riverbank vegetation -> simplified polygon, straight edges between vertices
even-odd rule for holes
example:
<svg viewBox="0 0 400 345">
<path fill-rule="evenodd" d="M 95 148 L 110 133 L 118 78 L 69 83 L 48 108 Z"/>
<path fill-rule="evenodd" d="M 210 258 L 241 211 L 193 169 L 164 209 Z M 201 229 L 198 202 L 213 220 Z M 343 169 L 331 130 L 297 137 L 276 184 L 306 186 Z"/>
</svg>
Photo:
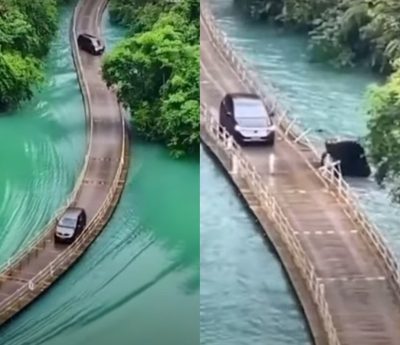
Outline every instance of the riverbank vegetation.
<svg viewBox="0 0 400 345">
<path fill-rule="evenodd" d="M 189 153 L 198 153 L 199 147 L 199 0 L 184 0 L 177 2 L 158 2 L 143 0 L 111 0 L 110 15 L 112 20 L 129 28 L 129 34 L 105 59 L 103 65 L 103 76 L 109 86 L 114 86 L 117 91 L 118 98 L 126 108 L 130 110 L 136 130 L 148 139 L 165 142 L 175 156 L 179 156 Z"/>
<path fill-rule="evenodd" d="M 387 183 L 390 187 L 395 200 L 400 203 L 400 69 L 396 66 L 398 62 L 394 64 L 396 70 L 384 85 L 370 88 L 368 96 L 368 111 L 369 117 L 368 126 L 369 132 L 368 136 L 369 150 L 369 154 L 377 168 L 376 176 L 379 183 L 383 184 Z"/>
<path fill-rule="evenodd" d="M 368 114 L 368 132 L 369 154 L 378 171 L 376 175 L 378 182 L 390 184 L 395 200 L 400 201 L 400 1 L 396 0 L 235 0 L 236 4 L 247 13 L 258 20 L 267 20 L 283 26 L 287 26 L 305 32 L 309 37 L 309 48 L 311 60 L 319 62 L 329 62 L 341 67 L 347 66 L 362 65 L 369 67 L 378 73 L 388 77 L 388 81 L 384 85 L 372 87 L 368 92 L 367 110 Z"/>
<path fill-rule="evenodd" d="M 66 2 L 65 0 L 0 0 L 0 111 L 4 111 L 11 107 L 19 104 L 19 102 L 32 98 L 32 90 L 37 84 L 43 80 L 43 59 L 49 51 L 51 41 L 57 30 L 58 19 L 57 10 L 59 4 Z"/>
<path fill-rule="evenodd" d="M 351 65 L 362 62 L 368 65 L 375 70 L 387 74 L 393 70 L 393 62 L 400 57 L 400 2 L 395 0 L 253 0 L 235 0 L 242 8 L 255 17 L 262 19 L 269 19 L 277 23 L 297 28 L 308 33 L 310 39 L 309 46 L 312 58 L 317 61 L 329 61 L 341 66 Z"/>
</svg>

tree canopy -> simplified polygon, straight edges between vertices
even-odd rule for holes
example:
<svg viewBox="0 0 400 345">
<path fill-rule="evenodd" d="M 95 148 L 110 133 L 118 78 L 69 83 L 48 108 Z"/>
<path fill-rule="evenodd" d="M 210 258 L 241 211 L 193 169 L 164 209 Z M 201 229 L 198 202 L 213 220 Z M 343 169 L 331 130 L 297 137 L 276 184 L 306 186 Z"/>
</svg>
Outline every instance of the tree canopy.
<svg viewBox="0 0 400 345">
<path fill-rule="evenodd" d="M 0 0 L 0 110 L 4 110 L 32 97 L 32 88 L 43 79 L 42 60 L 48 52 L 50 43 L 57 29 L 57 8 L 58 2 L 65 2 L 65 0 Z"/>
<path fill-rule="evenodd" d="M 369 119 L 368 124 L 369 131 L 368 140 L 370 156 L 377 167 L 377 172 L 376 176 L 379 183 L 386 184 L 390 187 L 395 200 L 400 202 L 400 70 L 396 70 L 392 75 L 386 84 L 381 86 L 375 86 L 370 88 L 368 96 L 369 101 L 368 106 Z"/>
<path fill-rule="evenodd" d="M 179 156 L 188 153 L 197 153 L 199 145 L 199 0 L 188 0 L 177 3 L 141 1 L 113 0 L 111 4 L 111 16 L 114 21 L 129 26 L 129 34 L 105 59 L 103 65 L 103 76 L 109 86 L 116 86 L 118 97 L 125 107 L 131 111 L 132 119 L 136 129 L 144 136 L 149 139 L 165 142 L 175 156 Z"/>
</svg>

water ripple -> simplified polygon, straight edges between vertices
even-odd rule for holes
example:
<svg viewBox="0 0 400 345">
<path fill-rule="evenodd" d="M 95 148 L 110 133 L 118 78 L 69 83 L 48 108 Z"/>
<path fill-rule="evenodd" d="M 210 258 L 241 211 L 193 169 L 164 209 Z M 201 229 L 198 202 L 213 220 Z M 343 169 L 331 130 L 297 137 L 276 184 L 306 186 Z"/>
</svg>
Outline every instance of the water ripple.
<svg viewBox="0 0 400 345">
<path fill-rule="evenodd" d="M 48 60 L 48 82 L 38 91 L 32 100 L 24 104 L 20 108 L 0 117 L 0 157 L 4 163 L 0 172 L 0 239 L 0 264 L 6 260 L 9 256 L 24 245 L 36 232 L 40 231 L 54 213 L 63 203 L 67 194 L 71 191 L 76 176 L 82 165 L 85 145 L 85 121 L 81 97 L 76 84 L 76 77 L 69 49 L 60 49 L 60 47 L 69 47 L 68 31 L 71 8 L 66 8 L 62 16 L 61 33 L 53 44 Z"/>
<path fill-rule="evenodd" d="M 200 318 L 201 344 L 214 345 L 245 345 L 249 344 L 300 345 L 310 344 L 310 339 L 307 332 L 305 322 L 290 291 L 278 259 L 273 252 L 270 244 L 265 243 L 258 228 L 217 166 L 201 151 L 201 158 L 201 270 L 201 293 Z"/>
<path fill-rule="evenodd" d="M 335 136 L 341 136 L 353 138 L 362 138 L 367 132 L 365 106 L 365 93 L 369 85 L 382 83 L 382 79 L 364 70 L 338 70 L 322 64 L 310 63 L 306 51 L 306 40 L 304 36 L 286 32 L 266 25 L 245 20 L 235 11 L 230 0 L 215 0 L 213 5 L 219 24 L 224 30 L 235 47 L 258 73 L 267 85 L 270 80 L 278 87 L 286 105 L 291 107 L 292 111 L 291 115 L 299 120 L 303 127 L 312 129 L 311 136 L 320 141 L 325 138 Z M 376 224 L 396 254 L 400 259 L 400 237 L 397 230 L 400 226 L 400 206 L 392 203 L 388 191 L 377 187 L 376 183 L 370 181 L 350 180 L 351 185 L 355 193 L 359 196 L 362 206 L 369 216 Z"/>
</svg>

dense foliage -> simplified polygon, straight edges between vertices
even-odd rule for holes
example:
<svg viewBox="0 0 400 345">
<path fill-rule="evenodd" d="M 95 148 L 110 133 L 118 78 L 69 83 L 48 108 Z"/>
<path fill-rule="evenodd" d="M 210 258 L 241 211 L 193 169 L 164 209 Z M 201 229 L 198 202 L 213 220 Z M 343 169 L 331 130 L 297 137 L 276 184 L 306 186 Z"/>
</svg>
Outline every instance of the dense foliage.
<svg viewBox="0 0 400 345">
<path fill-rule="evenodd" d="M 20 101 L 29 99 L 32 95 L 32 87 L 43 79 L 42 62 L 43 57 L 47 54 L 51 40 L 57 29 L 57 4 L 65 0 L 0 0 L 0 110 L 4 110 L 11 106 L 17 105 Z"/>
<path fill-rule="evenodd" d="M 129 26 L 129 35 L 106 58 L 103 65 L 103 75 L 108 84 L 116 87 L 119 100 L 131 111 L 133 123 L 138 131 L 147 138 L 165 142 L 173 154 L 177 156 L 187 153 L 198 152 L 199 143 L 199 0 L 186 0 L 178 2 L 156 2 L 143 0 L 113 0 L 111 4 L 111 18 L 115 21 Z"/>
<path fill-rule="evenodd" d="M 374 69 L 386 73 L 392 71 L 392 64 L 400 55 L 400 1 L 396 0 L 236 0 L 237 3 L 245 8 L 250 12 L 262 18 L 270 18 L 275 21 L 300 27 L 309 32 L 310 40 L 310 49 L 314 58 L 318 60 L 329 60 L 341 65 L 350 65 L 356 62 L 365 61 Z"/>
<path fill-rule="evenodd" d="M 372 87 L 369 92 L 369 122 L 368 120 L 369 133 L 368 137 L 369 141 L 369 149 L 371 157 L 377 168 L 377 172 L 376 177 L 380 183 L 388 182 L 395 199 L 400 203 L 400 69 L 393 74 L 385 85 Z"/>
<path fill-rule="evenodd" d="M 377 180 L 383 183 L 387 182 L 392 190 L 394 197 L 400 202 L 400 22 L 400 0 L 235 0 L 238 5 L 257 18 L 264 19 L 266 18 L 284 25 L 294 26 L 307 32 L 310 39 L 309 43 L 312 57 L 317 61 L 329 61 L 341 66 L 364 63 L 376 71 L 385 75 L 391 75 L 385 85 L 372 87 L 368 93 L 368 132 L 369 154 L 377 169 Z"/>
</svg>

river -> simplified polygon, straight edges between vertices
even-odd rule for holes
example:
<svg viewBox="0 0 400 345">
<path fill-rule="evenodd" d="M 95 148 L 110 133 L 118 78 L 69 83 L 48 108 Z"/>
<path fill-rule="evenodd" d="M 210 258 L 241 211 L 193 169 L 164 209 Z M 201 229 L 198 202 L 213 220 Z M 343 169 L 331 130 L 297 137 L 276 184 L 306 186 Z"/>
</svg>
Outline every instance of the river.
<svg viewBox="0 0 400 345">
<path fill-rule="evenodd" d="M 281 100 L 291 111 L 290 116 L 296 119 L 304 128 L 311 129 L 310 136 L 316 141 L 321 143 L 322 139 L 337 136 L 356 138 L 361 138 L 367 134 L 366 124 L 367 120 L 366 109 L 366 92 L 369 86 L 383 81 L 368 71 L 361 69 L 336 69 L 325 64 L 310 63 L 307 51 L 307 41 L 303 35 L 288 32 L 263 23 L 253 21 L 245 18 L 232 6 L 232 0 L 215 0 L 211 3 L 219 25 L 228 36 L 231 42 L 265 84 L 271 83 L 280 90 Z M 387 190 L 379 188 L 371 176 L 369 180 L 359 179 L 349 179 L 350 183 L 370 218 L 376 223 L 393 250 L 400 258 L 400 234 L 397 230 L 400 225 L 400 206 L 392 203 Z"/>
<path fill-rule="evenodd" d="M 262 231 L 247 210 L 226 177 L 221 172 L 221 168 L 211 160 L 206 152 L 202 150 L 200 171 L 201 185 L 200 199 L 201 211 L 201 290 L 200 319 L 201 345 L 260 345 L 264 344 L 279 345 L 311 345 L 308 329 L 283 270 L 271 244 L 262 236 Z"/>
<path fill-rule="evenodd" d="M 269 244 L 264 242 L 256 224 L 236 196 L 220 169 L 213 164 L 207 154 L 203 152 L 201 159 L 201 264 L 202 271 L 201 288 L 201 343 L 220 345 L 231 344 L 244 345 L 249 344 L 260 345 L 307 344 L 311 341 L 294 295 L 287 285 L 285 277 Z M 290 116 L 295 119 L 305 128 L 310 128 L 312 137 L 319 145 L 325 137 L 339 136 L 359 138 L 366 135 L 365 94 L 369 84 L 380 83 L 381 79 L 369 72 L 361 69 L 341 70 L 322 64 L 310 63 L 307 53 L 307 42 L 304 36 L 277 28 L 261 22 L 255 22 L 242 15 L 234 8 L 232 0 L 213 0 L 211 4 L 219 26 L 226 33 L 229 40 L 265 84 L 271 83 L 280 91 L 280 100 L 291 109 Z M 400 224 L 400 207 L 391 203 L 387 190 L 379 188 L 372 178 L 367 180 L 350 179 L 351 186 L 370 217 L 379 227 L 392 249 L 400 256 L 400 234 L 397 230 Z"/>
<path fill-rule="evenodd" d="M 191 345 L 197 343 L 199 338 L 199 193 L 199 162 L 190 159 L 174 161 L 165 149 L 157 144 L 150 144 L 133 135 L 129 176 L 121 201 L 110 223 L 78 263 L 36 302 L 0 329 L 0 345 L 77 345 L 114 343 L 119 345 L 144 344 L 174 344 Z M 48 221 L 53 210 L 60 206 L 72 187 L 83 161 L 85 137 L 83 108 L 69 46 L 68 31 L 73 8 L 66 5 L 60 17 L 60 33 L 48 58 L 47 83 L 43 90 L 17 112 L 0 119 L 14 129 L 4 140 L 1 152 L 10 162 L 6 171 L 0 172 L 7 186 L 0 185 L 2 204 L 10 211 L 1 213 L 1 219 L 12 224 L 10 217 L 20 220 L 20 226 L 5 230 L 1 227 L 0 249 L 3 261 L 23 243 L 31 232 L 39 230 L 41 224 Z M 110 24 L 107 12 L 102 25 L 109 49 L 124 36 L 124 30 Z M 27 207 L 36 208 L 25 213 Z M 7 180 L 17 181 L 12 186 Z M 22 168 L 24 175 L 17 175 Z M 0 131 L 6 130 L 0 125 Z"/>
</svg>

